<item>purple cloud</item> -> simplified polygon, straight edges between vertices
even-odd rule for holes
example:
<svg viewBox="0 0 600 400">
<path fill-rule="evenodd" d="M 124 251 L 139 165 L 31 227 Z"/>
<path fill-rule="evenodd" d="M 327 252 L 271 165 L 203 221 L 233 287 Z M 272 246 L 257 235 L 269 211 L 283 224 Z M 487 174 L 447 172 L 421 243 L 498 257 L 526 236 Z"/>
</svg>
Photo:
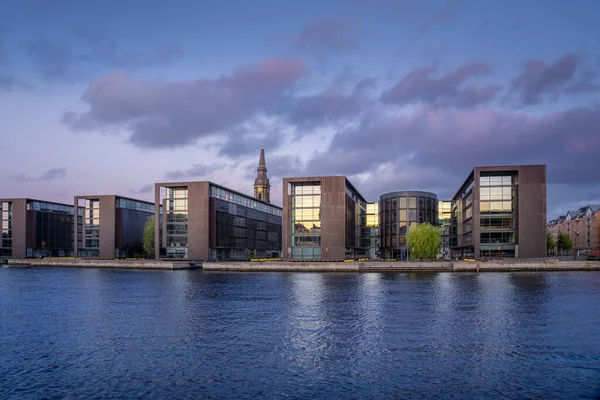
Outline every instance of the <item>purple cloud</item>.
<svg viewBox="0 0 600 400">
<path fill-rule="evenodd" d="M 59 81 L 67 81 L 80 79 L 102 66 L 113 68 L 135 69 L 145 67 L 167 65 L 181 55 L 181 50 L 175 46 L 162 47 L 146 52 L 126 52 L 120 51 L 115 41 L 110 40 L 109 36 L 102 30 L 95 30 L 86 27 L 76 30 L 74 37 L 79 42 L 79 46 L 68 46 L 63 43 L 44 38 L 39 38 L 25 43 L 25 50 L 41 77 L 45 79 Z"/>
<path fill-rule="evenodd" d="M 13 76 L 5 74 L 0 71 L 0 92 L 5 91 L 11 91 L 17 89 L 30 89 L 31 85 L 18 79 Z"/>
<path fill-rule="evenodd" d="M 325 21 L 318 21 L 311 24 L 304 28 L 294 39 L 294 46 L 296 50 L 316 55 L 319 59 L 329 55 L 347 50 L 357 46 L 359 37 L 358 22 L 347 20 L 327 20 Z"/>
<path fill-rule="evenodd" d="M 295 125 L 307 128 L 318 126 L 326 125 L 347 117 L 355 117 L 371 104 L 372 100 L 368 97 L 354 94 L 346 95 L 334 89 L 330 89 L 315 95 L 296 98 L 290 112 L 289 121 Z"/>
<path fill-rule="evenodd" d="M 303 62 L 293 59 L 271 59 L 254 66 L 239 68 L 229 74 L 216 79 L 199 79 L 176 82 L 138 80 L 123 72 L 110 73 L 92 83 L 81 99 L 90 105 L 89 111 L 82 113 L 69 112 L 64 115 L 63 121 L 77 131 L 113 126 L 122 127 L 131 132 L 129 141 L 136 146 L 146 148 L 173 148 L 188 145 L 203 137 L 221 134 L 227 136 L 227 131 L 259 112 L 267 112 L 277 106 L 306 71 Z"/>
<path fill-rule="evenodd" d="M 597 75 L 591 72 L 583 73 L 579 78 L 576 74 L 580 60 L 580 57 L 572 53 L 568 53 L 553 63 L 547 64 L 541 61 L 529 61 L 524 63 L 521 74 L 512 80 L 512 94 L 516 96 L 520 105 L 531 105 L 540 103 L 544 96 L 556 96 L 563 92 L 579 93 L 589 91 L 594 91 L 600 89 L 598 85 L 593 82 Z"/>
<path fill-rule="evenodd" d="M 48 181 L 65 178 L 66 176 L 66 168 L 52 168 L 44 173 L 38 177 L 32 177 L 23 173 L 18 174 L 11 177 L 14 180 L 23 182 L 42 181 Z"/>
<path fill-rule="evenodd" d="M 496 165 L 542 163 L 548 165 L 548 184 L 585 184 L 600 183 L 600 178 L 596 172 L 600 167 L 600 159 L 596 156 L 600 151 L 600 140 L 596 134 L 600 121 L 600 108 L 577 108 L 540 117 L 482 109 L 468 110 L 458 110 L 421 107 L 409 115 L 393 116 L 379 114 L 366 116 L 359 127 L 339 132 L 333 139 L 329 148 L 306 162 L 306 168 L 302 171 L 296 171 L 293 175 L 327 174 L 340 174 L 359 177 L 365 174 L 378 174 L 382 167 L 397 171 L 429 171 L 432 175 L 428 178 L 422 177 L 423 185 L 406 180 L 415 189 L 437 188 L 449 196 L 474 165 Z M 389 185 L 380 187 L 381 191 L 398 189 L 391 180 Z M 436 174 L 443 176 L 443 180 L 434 179 Z"/>
<path fill-rule="evenodd" d="M 150 193 L 154 191 L 154 185 L 152 184 L 145 184 L 147 185 L 143 185 L 139 190 L 133 190 L 132 193 L 139 194 L 145 194 Z"/>
<path fill-rule="evenodd" d="M 75 30 L 75 36 L 86 44 L 87 52 L 81 56 L 82 60 L 93 62 L 100 62 L 112 67 L 121 68 L 139 68 L 149 66 L 160 66 L 169 64 L 182 55 L 181 49 L 176 46 L 171 46 L 161 47 L 149 52 L 134 52 L 134 53 L 119 51 L 117 42 L 111 39 L 106 31 L 83 26 Z"/>
<path fill-rule="evenodd" d="M 289 127 L 276 123 L 271 125 L 264 122 L 259 119 L 252 119 L 252 120 L 230 130 L 226 140 L 218 150 L 218 155 L 236 158 L 251 154 L 257 155 L 257 150 L 261 145 L 266 144 L 270 150 L 279 148 L 283 143 L 285 137 L 284 133 Z"/>
<path fill-rule="evenodd" d="M 383 92 L 380 99 L 383 103 L 404 105 L 416 102 L 428 104 L 438 107 L 448 107 L 467 108 L 485 104 L 492 100 L 501 87 L 494 85 L 477 86 L 472 84 L 464 85 L 469 78 L 490 74 L 492 68 L 487 64 L 478 62 L 468 64 L 449 72 L 445 75 L 438 77 L 431 76 L 437 71 L 437 67 L 420 67 L 410 72 L 394 86 L 388 90 Z"/>
<path fill-rule="evenodd" d="M 205 176 L 211 173 L 225 168 L 226 166 L 221 164 L 211 165 L 194 164 L 193 166 L 186 170 L 179 170 L 167 172 L 165 175 L 165 179 L 172 180 L 177 180 Z"/>
</svg>

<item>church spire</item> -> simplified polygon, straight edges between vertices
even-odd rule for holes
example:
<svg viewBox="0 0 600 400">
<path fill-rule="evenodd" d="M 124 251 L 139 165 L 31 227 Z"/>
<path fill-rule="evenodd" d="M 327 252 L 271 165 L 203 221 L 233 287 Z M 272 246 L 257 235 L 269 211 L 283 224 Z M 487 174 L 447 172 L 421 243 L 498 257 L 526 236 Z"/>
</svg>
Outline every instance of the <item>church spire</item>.
<svg viewBox="0 0 600 400">
<path fill-rule="evenodd" d="M 257 170 L 257 176 L 255 180 L 254 187 L 254 197 L 259 200 L 270 202 L 270 183 L 267 175 L 267 171 L 264 152 L 264 144 L 261 148 L 259 163 Z"/>
</svg>

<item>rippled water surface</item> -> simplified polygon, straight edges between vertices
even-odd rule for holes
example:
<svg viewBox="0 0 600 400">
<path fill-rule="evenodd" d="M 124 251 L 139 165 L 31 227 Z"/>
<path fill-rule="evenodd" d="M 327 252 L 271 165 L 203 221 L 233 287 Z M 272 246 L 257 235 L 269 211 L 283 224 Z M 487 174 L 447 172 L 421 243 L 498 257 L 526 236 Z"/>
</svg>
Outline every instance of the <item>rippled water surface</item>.
<svg viewBox="0 0 600 400">
<path fill-rule="evenodd" d="M 0 399 L 45 398 L 249 398 L 598 398 L 600 394 L 600 274 L 591 272 L 469 274 L 211 273 L 197 271 L 153 272 L 82 269 L 32 269 L 0 268 Z"/>
</svg>

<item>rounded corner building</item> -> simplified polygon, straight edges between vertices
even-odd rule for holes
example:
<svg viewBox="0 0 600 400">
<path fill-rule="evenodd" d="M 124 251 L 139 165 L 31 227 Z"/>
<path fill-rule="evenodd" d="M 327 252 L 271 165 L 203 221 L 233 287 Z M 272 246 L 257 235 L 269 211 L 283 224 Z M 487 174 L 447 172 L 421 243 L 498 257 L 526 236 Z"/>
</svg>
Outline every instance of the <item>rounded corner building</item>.
<svg viewBox="0 0 600 400">
<path fill-rule="evenodd" d="M 410 251 L 409 247 L 406 243 L 406 233 L 411 225 L 417 223 L 429 223 L 433 225 L 437 225 L 438 214 L 437 211 L 437 195 L 433 193 L 420 191 L 397 191 L 381 195 L 380 199 L 381 227 L 380 225 L 382 255 L 384 259 L 409 260 L 410 256 Z"/>
</svg>

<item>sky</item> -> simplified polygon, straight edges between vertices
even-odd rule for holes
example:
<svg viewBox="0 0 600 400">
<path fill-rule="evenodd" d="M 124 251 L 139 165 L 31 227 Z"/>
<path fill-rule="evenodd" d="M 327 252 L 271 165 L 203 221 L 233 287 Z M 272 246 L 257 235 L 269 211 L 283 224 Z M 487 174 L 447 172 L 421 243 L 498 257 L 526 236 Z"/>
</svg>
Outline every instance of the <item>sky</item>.
<svg viewBox="0 0 600 400">
<path fill-rule="evenodd" d="M 208 180 L 251 195 L 261 146 L 265 147 L 272 202 L 281 206 L 283 177 L 346 175 L 368 201 L 377 201 L 382 193 L 399 190 L 434 191 L 440 199 L 451 199 L 475 165 L 547 164 L 548 219 L 580 206 L 600 203 L 600 4 L 597 0 L 560 1 L 552 0 L 319 0 L 192 0 L 152 1 L 0 0 L 0 197 L 29 197 L 72 204 L 74 195 L 117 194 L 152 201 L 154 182 Z"/>
</svg>

